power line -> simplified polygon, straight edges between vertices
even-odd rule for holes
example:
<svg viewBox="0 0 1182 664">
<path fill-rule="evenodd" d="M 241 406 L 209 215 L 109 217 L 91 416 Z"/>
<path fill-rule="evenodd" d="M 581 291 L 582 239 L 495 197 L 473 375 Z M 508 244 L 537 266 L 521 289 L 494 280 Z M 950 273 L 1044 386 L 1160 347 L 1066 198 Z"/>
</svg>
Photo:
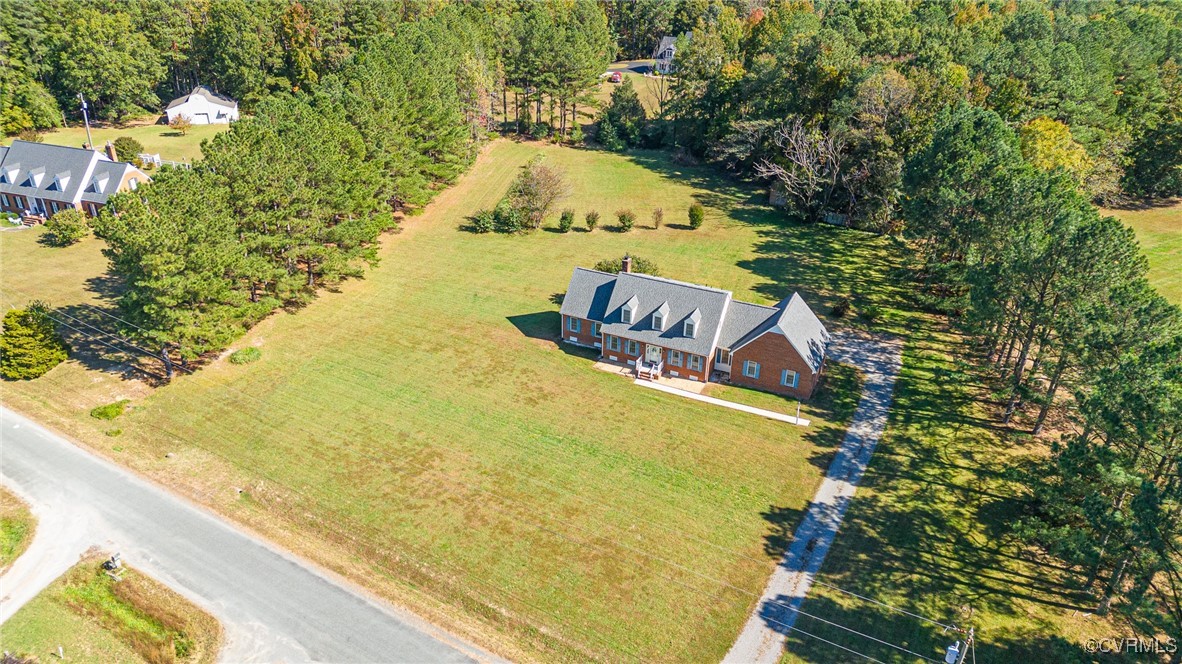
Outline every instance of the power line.
<svg viewBox="0 0 1182 664">
<path fill-rule="evenodd" d="M 859 656 L 877 664 L 885 664 L 885 663 L 868 655 L 862 653 L 823 638 L 804 631 L 797 627 L 793 626 L 789 630 L 823 642 Z"/>
<path fill-rule="evenodd" d="M 699 577 L 724 588 L 728 588 L 737 592 L 752 595 L 756 594 L 733 585 L 728 582 L 711 577 L 696 570 L 688 568 L 683 565 L 651 553 L 618 543 L 617 546 L 653 560 L 671 566 Z M 938 663 L 937 661 L 902 647 L 845 626 L 805 612 L 798 608 L 773 600 L 773 603 L 793 611 L 799 614 L 833 626 L 859 636 L 896 649 L 924 660 Z M 568 535 L 557 531 L 545 525 L 535 522 L 529 524 L 538 529 L 558 537 L 576 545 L 587 544 L 603 549 L 603 546 L 590 542 L 580 542 L 573 539 Z M 666 575 L 662 575 L 667 580 L 687 588 L 692 591 L 704 594 L 708 592 L 701 588 L 694 587 Z M 214 386 L 233 391 L 252 399 L 263 405 L 269 405 L 265 401 L 229 386 L 214 384 Z M 69 318 L 109 336 L 116 337 L 114 335 L 66 314 L 62 314 Z M 57 319 L 52 319 L 67 327 L 93 339 L 94 336 L 67 324 Z M 476 486 L 476 490 L 486 493 L 494 498 L 503 500 L 502 496 L 484 488 Z M 198 447 L 205 448 L 191 441 L 172 434 L 176 438 Z M 116 348 L 100 339 L 95 340 L 111 348 Z M 425 470 L 430 470 L 424 466 L 407 461 Z M 500 508 L 492 507 L 496 511 L 504 513 Z M 772 622 L 776 622 L 788 628 L 788 626 L 769 618 Z M 259 423 L 274 428 L 260 420 Z M 363 452 L 362 456 L 374 457 Z M 281 486 L 287 487 L 282 482 L 276 482 Z M 303 429 L 305 433 L 311 435 L 310 431 Z M 569 492 L 568 493 L 577 497 L 582 497 Z M 930 621 L 937 624 L 942 624 L 935 621 Z M 202 380 L 209 380 L 202 376 Z"/>
</svg>

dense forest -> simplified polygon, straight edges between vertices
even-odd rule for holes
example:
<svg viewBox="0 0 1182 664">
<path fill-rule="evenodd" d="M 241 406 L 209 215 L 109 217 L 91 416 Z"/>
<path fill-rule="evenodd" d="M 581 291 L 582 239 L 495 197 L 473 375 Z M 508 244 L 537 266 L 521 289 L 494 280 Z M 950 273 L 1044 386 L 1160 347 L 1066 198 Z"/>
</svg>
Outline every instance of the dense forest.
<svg viewBox="0 0 1182 664">
<path fill-rule="evenodd" d="M 129 333 L 188 360 L 221 348 L 277 307 L 301 305 L 320 287 L 356 274 L 375 259 L 375 240 L 402 212 L 413 213 L 466 168 L 491 130 L 577 140 L 598 77 L 613 58 L 646 58 L 661 35 L 679 36 L 675 76 L 645 79 L 663 91 L 647 117 L 632 85 L 619 86 L 588 139 L 609 149 L 666 148 L 673 159 L 706 161 L 768 185 L 793 219 L 803 223 L 826 222 L 900 236 L 912 247 L 915 301 L 950 317 L 970 338 L 995 391 L 998 420 L 1009 429 L 1044 436 L 1058 411 L 1062 416 L 1047 462 L 1026 479 L 1033 492 L 1018 531 L 1030 543 L 1085 572 L 1101 613 L 1114 606 L 1150 633 L 1178 633 L 1182 618 L 1182 313 L 1147 285 L 1145 261 L 1130 230 L 1094 206 L 1182 195 L 1182 4 L 1175 2 L 994 1 L 890 2 L 717 0 L 501 1 L 462 3 L 368 0 L 8 1 L 0 15 L 0 100 L 6 134 L 52 128 L 74 113 L 77 93 L 85 92 L 99 118 L 116 120 L 160 109 L 161 103 L 201 82 L 239 99 L 248 117 L 204 146 L 205 159 L 191 170 L 164 170 L 151 186 L 120 197 L 94 225 L 127 289 L 121 302 Z"/>
</svg>

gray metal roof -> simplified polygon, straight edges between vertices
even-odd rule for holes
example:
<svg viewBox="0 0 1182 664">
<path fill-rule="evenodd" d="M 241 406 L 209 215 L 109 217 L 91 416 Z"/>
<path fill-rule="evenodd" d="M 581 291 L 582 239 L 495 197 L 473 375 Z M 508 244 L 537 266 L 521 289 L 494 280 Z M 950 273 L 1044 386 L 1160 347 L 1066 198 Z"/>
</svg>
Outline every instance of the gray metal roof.
<svg viewBox="0 0 1182 664">
<path fill-rule="evenodd" d="M 78 200 L 78 195 L 90 180 L 91 174 L 96 164 L 110 161 L 102 153 L 92 150 L 16 140 L 0 157 L 0 175 L 4 175 L 4 181 L 0 183 L 0 192 L 74 202 Z"/>
<path fill-rule="evenodd" d="M 189 93 L 171 101 L 165 109 L 168 110 L 185 103 L 193 96 L 198 96 L 204 98 L 213 104 L 231 108 L 237 108 L 237 102 L 230 98 L 213 92 L 208 87 L 198 85 Z"/>
<path fill-rule="evenodd" d="M 777 312 L 747 334 L 730 348 L 732 352 L 766 333 L 780 334 L 789 340 L 793 347 L 815 372 L 820 369 L 831 337 L 826 328 L 799 294 L 795 294 L 776 305 Z"/>
<path fill-rule="evenodd" d="M 713 352 L 715 341 L 731 297 L 728 291 L 636 273 L 619 273 L 607 307 L 602 327 L 604 333 L 655 344 L 689 353 L 706 356 Z M 639 305 L 632 324 L 622 322 L 621 311 L 622 305 L 633 297 L 637 298 Z M 654 329 L 652 314 L 666 302 L 669 310 L 664 330 Z M 701 313 L 694 338 L 684 335 L 684 322 L 696 311 Z"/>
</svg>

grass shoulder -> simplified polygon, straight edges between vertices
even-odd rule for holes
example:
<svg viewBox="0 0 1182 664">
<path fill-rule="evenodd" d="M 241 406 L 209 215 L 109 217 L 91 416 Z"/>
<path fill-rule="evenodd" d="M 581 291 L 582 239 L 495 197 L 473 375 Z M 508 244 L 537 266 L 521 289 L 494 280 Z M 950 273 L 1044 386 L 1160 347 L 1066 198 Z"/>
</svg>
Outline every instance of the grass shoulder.
<svg viewBox="0 0 1182 664">
<path fill-rule="evenodd" d="M 36 657 L 45 661 L 57 656 L 59 645 L 67 661 L 136 662 L 202 664 L 214 662 L 221 647 L 222 629 L 217 620 L 178 594 L 138 571 L 124 566 L 118 582 L 101 567 L 105 556 L 94 554 L 85 558 L 18 611 L 5 625 L 0 637 L 0 649 L 23 656 Z"/>
<path fill-rule="evenodd" d="M 26 550 L 32 539 L 35 531 L 36 521 L 27 504 L 6 489 L 0 486 L 0 572 L 4 571 Z"/>
</svg>

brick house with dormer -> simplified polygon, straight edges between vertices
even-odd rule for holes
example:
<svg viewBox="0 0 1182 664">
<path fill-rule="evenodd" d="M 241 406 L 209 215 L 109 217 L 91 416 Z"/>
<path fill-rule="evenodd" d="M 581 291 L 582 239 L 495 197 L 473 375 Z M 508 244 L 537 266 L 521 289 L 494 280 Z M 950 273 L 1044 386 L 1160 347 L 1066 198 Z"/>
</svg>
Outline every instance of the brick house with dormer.
<svg viewBox="0 0 1182 664">
<path fill-rule="evenodd" d="M 638 377 L 668 376 L 703 382 L 717 380 L 806 399 L 812 396 L 822 376 L 830 334 L 797 292 L 773 307 L 734 300 L 730 291 L 630 272 L 631 258 L 625 257 L 621 273 L 614 274 L 576 267 L 561 308 L 563 342 L 598 349 L 604 361 L 635 367 Z"/>
<path fill-rule="evenodd" d="M 14 140 L 10 146 L 0 148 L 0 211 L 43 220 L 65 209 L 79 209 L 91 216 L 97 216 L 112 194 L 133 189 L 151 180 L 147 175 L 130 163 L 117 161 L 113 147 L 109 144 L 104 152 L 93 150 Z"/>
</svg>

